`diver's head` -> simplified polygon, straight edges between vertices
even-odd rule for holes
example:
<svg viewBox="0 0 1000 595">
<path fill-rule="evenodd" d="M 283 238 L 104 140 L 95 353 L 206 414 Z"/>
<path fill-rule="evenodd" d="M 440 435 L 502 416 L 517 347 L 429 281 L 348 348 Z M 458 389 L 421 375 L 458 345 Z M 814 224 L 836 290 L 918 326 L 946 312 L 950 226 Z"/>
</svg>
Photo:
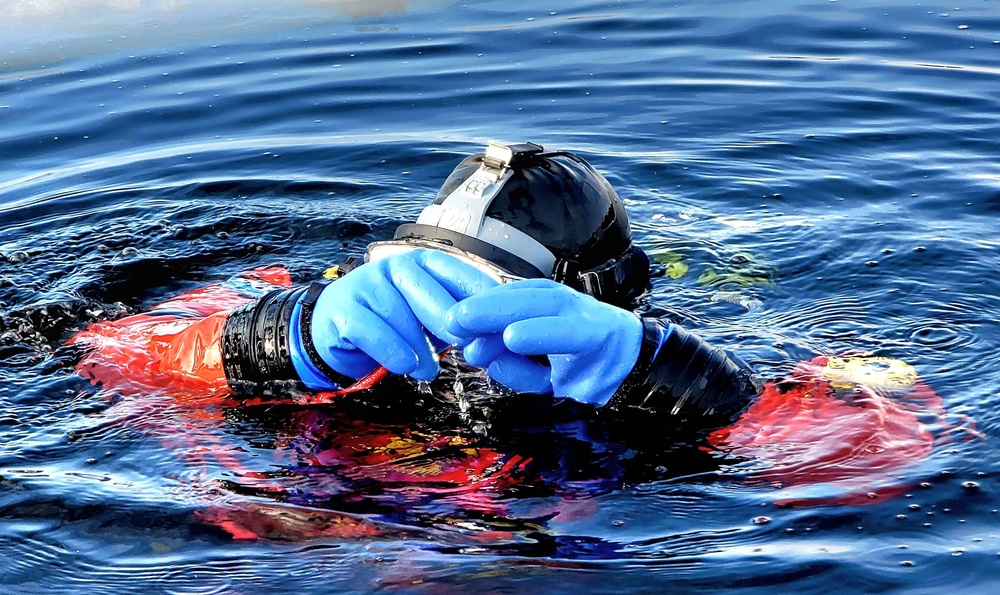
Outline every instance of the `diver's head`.
<svg viewBox="0 0 1000 595">
<path fill-rule="evenodd" d="M 550 278 L 610 303 L 623 304 L 631 302 L 647 288 L 649 280 L 649 259 L 632 241 L 626 212 L 622 201 L 606 179 L 581 158 L 569 152 L 545 152 L 541 146 L 527 143 L 507 146 L 492 144 L 482 153 L 465 158 L 445 181 L 434 202 L 423 210 L 415 223 L 403 224 L 397 230 L 393 241 L 372 243 L 365 260 L 377 260 L 392 253 L 419 247 L 443 250 L 471 262 L 501 281 L 523 278 Z"/>
</svg>

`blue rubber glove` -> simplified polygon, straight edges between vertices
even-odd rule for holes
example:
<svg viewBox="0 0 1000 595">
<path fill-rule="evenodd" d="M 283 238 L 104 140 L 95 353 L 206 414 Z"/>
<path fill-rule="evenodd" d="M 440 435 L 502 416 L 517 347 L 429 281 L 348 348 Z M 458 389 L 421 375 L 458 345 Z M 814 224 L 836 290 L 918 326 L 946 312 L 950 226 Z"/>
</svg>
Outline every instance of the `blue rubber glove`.
<svg viewBox="0 0 1000 595">
<path fill-rule="evenodd" d="M 464 357 L 469 363 L 488 369 L 490 377 L 518 392 L 548 393 L 597 406 L 606 404 L 633 368 L 639 357 L 643 331 L 641 320 L 630 312 L 599 301 L 593 297 L 548 279 L 519 281 L 485 290 L 463 300 L 450 309 L 446 316 L 446 330 L 455 336 L 474 339 L 464 350 Z M 549 365 L 542 364 L 528 356 L 547 356 Z"/>
<path fill-rule="evenodd" d="M 354 378 L 364 377 L 380 364 L 393 373 L 408 375 L 419 380 L 432 380 L 439 370 L 437 351 L 448 345 L 466 345 L 468 341 L 447 331 L 444 325 L 444 315 L 456 302 L 477 292 L 497 285 L 496 281 L 474 267 L 442 252 L 431 250 L 414 250 L 362 265 L 324 289 L 317 300 L 312 318 L 311 335 L 318 354 L 335 371 Z"/>
</svg>

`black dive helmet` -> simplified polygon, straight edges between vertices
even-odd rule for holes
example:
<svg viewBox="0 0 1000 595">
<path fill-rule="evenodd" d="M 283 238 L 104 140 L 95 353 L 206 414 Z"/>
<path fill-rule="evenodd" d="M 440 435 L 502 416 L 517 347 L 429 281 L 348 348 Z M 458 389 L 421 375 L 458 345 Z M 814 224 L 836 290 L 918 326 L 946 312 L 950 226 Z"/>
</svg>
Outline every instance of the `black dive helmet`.
<svg viewBox="0 0 1000 595">
<path fill-rule="evenodd" d="M 504 146 L 491 144 L 485 152 L 464 159 L 445 181 L 433 204 L 425 208 L 415 223 L 400 225 L 395 234 L 395 241 L 442 244 L 486 260 L 516 276 L 526 278 L 550 278 L 610 303 L 625 304 L 632 302 L 647 289 L 649 282 L 649 258 L 632 240 L 627 215 L 622 201 L 608 181 L 580 157 L 568 152 L 545 152 L 541 146 L 531 143 Z"/>
</svg>

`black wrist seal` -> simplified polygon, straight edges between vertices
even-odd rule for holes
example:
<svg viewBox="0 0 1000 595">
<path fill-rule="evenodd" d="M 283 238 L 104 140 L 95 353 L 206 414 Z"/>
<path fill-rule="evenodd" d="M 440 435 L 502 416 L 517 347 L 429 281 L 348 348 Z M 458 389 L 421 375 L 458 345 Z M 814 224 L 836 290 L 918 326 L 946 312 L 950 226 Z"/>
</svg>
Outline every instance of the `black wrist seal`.
<svg viewBox="0 0 1000 595">
<path fill-rule="evenodd" d="M 222 351 L 223 368 L 230 387 L 238 393 L 255 392 L 272 385 L 298 383 L 299 379 L 290 357 L 290 331 L 294 306 L 306 288 L 275 290 L 234 310 L 228 317 L 223 328 Z"/>
<path fill-rule="evenodd" d="M 299 325 L 302 336 L 301 344 L 306 356 L 315 368 L 333 382 L 343 388 L 351 386 L 356 381 L 350 377 L 336 371 L 322 359 L 317 350 L 311 334 L 313 315 L 317 301 L 320 295 L 334 280 L 322 280 L 311 283 L 306 289 L 301 301 L 300 323 Z M 348 266 L 347 273 L 358 265 L 352 264 L 353 256 L 342 266 Z"/>
<path fill-rule="evenodd" d="M 751 370 L 736 358 L 719 349 L 713 348 L 700 338 L 677 324 L 667 329 L 656 319 L 643 318 L 644 332 L 638 361 L 609 404 L 614 409 L 633 407 L 662 411 L 674 416 L 697 418 L 728 419 L 745 407 L 758 392 Z M 661 346 L 660 341 L 663 332 L 669 333 Z"/>
</svg>

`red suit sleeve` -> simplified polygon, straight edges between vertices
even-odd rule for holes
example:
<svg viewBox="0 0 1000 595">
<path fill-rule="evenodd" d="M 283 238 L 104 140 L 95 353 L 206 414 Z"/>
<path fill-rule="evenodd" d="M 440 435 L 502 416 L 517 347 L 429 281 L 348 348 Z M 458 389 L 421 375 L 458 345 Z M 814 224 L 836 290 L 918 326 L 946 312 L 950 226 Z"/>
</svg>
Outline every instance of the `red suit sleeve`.
<svg viewBox="0 0 1000 595">
<path fill-rule="evenodd" d="M 106 389 L 129 395 L 156 393 L 197 398 L 225 397 L 231 393 L 222 366 L 221 343 L 222 331 L 228 314 L 237 307 L 274 289 L 292 286 L 289 274 L 282 266 L 255 269 L 225 281 L 187 292 L 157 305 L 147 312 L 112 321 L 95 323 L 73 336 L 68 342 L 88 350 L 77 366 L 80 374 Z"/>
</svg>

